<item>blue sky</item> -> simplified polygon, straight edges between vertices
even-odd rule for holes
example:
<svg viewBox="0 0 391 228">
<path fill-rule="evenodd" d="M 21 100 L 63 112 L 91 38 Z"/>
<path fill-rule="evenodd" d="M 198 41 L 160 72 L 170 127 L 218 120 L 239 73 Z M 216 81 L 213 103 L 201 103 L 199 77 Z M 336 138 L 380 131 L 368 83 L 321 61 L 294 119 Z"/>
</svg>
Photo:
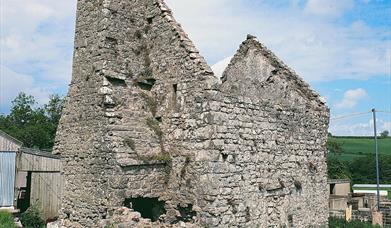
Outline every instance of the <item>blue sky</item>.
<svg viewBox="0 0 391 228">
<path fill-rule="evenodd" d="M 174 14 L 217 74 L 221 74 L 228 62 L 248 33 L 256 35 L 258 39 L 272 50 L 326 99 L 333 117 L 354 113 L 368 111 L 373 107 L 385 111 L 391 112 L 391 0 L 212 0 L 166 0 L 173 10 Z M 8 113 L 13 98 L 21 91 L 34 95 L 39 103 L 45 103 L 51 93 L 66 94 L 71 76 L 71 66 L 73 46 L 76 0 L 1 0 L 0 39 L 0 113 Z M 341 120 L 331 120 L 330 131 L 337 135 L 372 135 L 371 113 Z M 387 113 L 378 113 L 379 131 L 386 130 L 391 131 L 391 115 Z"/>
</svg>

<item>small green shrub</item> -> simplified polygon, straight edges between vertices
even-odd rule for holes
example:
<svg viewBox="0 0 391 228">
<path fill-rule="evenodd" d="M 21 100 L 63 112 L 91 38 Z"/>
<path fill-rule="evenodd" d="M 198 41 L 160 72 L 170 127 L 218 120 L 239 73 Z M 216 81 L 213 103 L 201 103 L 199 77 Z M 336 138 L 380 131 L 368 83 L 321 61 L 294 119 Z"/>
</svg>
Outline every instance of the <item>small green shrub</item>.
<svg viewBox="0 0 391 228">
<path fill-rule="evenodd" d="M 329 219 L 329 227 L 332 228 L 380 228 L 380 226 L 378 225 L 371 225 L 373 224 L 357 221 L 352 221 L 348 222 L 343 219 L 331 217 Z"/>
<path fill-rule="evenodd" d="M 148 118 L 147 121 L 147 126 L 152 130 L 153 130 L 158 137 L 160 141 L 162 140 L 163 136 L 163 131 L 162 131 L 158 121 L 154 118 Z"/>
<path fill-rule="evenodd" d="M 38 205 L 36 203 L 32 205 L 26 210 L 26 211 L 21 214 L 21 222 L 24 227 L 29 228 L 40 228 L 45 227 L 45 222 L 42 218 L 42 213 Z"/>
<path fill-rule="evenodd" d="M 16 226 L 14 222 L 14 218 L 13 218 L 12 214 L 6 211 L 0 211 L 0 227 L 5 228 L 16 228 Z"/>
</svg>

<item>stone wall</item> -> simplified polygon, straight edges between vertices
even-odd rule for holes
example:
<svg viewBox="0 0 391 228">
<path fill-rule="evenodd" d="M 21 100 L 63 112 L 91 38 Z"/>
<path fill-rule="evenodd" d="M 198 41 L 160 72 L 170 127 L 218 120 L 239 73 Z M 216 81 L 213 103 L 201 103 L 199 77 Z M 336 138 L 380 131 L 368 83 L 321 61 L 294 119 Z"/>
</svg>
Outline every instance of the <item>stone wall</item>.
<svg viewBox="0 0 391 228">
<path fill-rule="evenodd" d="M 62 215 L 71 221 L 80 221 L 80 224 L 92 224 L 98 219 L 100 214 L 105 212 L 107 183 L 106 172 L 110 172 L 111 168 L 106 162 L 112 157 L 104 148 L 102 142 L 106 133 L 104 127 L 107 123 L 102 106 L 102 99 L 99 93 L 99 89 L 103 83 L 103 78 L 95 68 L 99 61 L 104 61 L 106 49 L 103 48 L 104 34 L 94 32 L 104 28 L 101 21 L 100 2 L 79 1 L 77 13 L 77 21 L 74 56 L 73 75 L 67 98 L 67 102 L 58 128 L 54 153 L 62 155 L 63 174 L 65 178 L 64 189 L 64 194 L 62 202 Z"/>
<path fill-rule="evenodd" d="M 73 75 L 67 102 L 57 135 L 55 153 L 62 153 L 65 183 L 62 214 L 63 224 L 68 227 L 91 227 L 107 217 L 110 210 L 123 205 L 128 199 L 141 198 L 158 199 L 164 202 L 165 213 L 160 218 L 161 222 L 172 223 L 183 221 L 208 226 L 258 226 L 283 225 L 299 227 L 323 225 L 327 223 L 328 209 L 327 173 L 325 160 L 328 119 L 328 109 L 315 93 L 299 77 L 253 37 L 249 37 L 242 45 L 224 74 L 222 81 L 215 77 L 203 58 L 174 19 L 169 9 L 161 0 L 79 0 L 76 33 Z"/>
</svg>

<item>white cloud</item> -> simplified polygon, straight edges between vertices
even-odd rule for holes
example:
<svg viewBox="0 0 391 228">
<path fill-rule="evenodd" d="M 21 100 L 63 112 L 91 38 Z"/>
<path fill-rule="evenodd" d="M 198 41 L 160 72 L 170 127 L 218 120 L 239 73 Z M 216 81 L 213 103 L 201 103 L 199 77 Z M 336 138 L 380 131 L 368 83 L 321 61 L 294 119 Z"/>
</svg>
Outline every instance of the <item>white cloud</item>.
<svg viewBox="0 0 391 228">
<path fill-rule="evenodd" d="M 1 18 L 0 22 L 1 28 L 0 35 L 1 47 L 1 63 L 12 69 L 22 70 L 26 72 L 41 71 L 44 75 L 44 79 L 55 80 L 69 80 L 71 75 L 49 75 L 48 70 L 59 67 L 61 69 L 64 64 L 68 66 L 72 56 L 75 14 L 76 1 L 62 0 L 50 1 L 52 0 L 13 0 L 11 1 L 1 0 Z"/>
<path fill-rule="evenodd" d="M 225 69 L 226 69 L 230 62 L 233 56 L 229 56 L 231 57 L 228 57 L 218 62 L 212 66 L 211 67 L 215 74 L 218 78 L 221 78 L 223 74 Z"/>
<path fill-rule="evenodd" d="M 366 79 L 374 76 L 388 74 L 391 60 L 390 33 L 387 28 L 377 28 L 371 27 L 360 21 L 350 24 L 338 24 L 328 18 L 338 16 L 351 9 L 350 0 L 328 0 L 333 3 L 332 8 L 322 12 L 315 8 L 327 0 L 317 1 L 289 0 L 285 6 L 275 1 L 250 1 L 225 0 L 166 0 L 174 11 L 174 15 L 183 26 L 197 46 L 206 57 L 210 63 L 215 63 L 222 59 L 227 61 L 227 56 L 232 56 L 248 33 L 254 34 L 283 60 L 308 81 L 312 82 L 342 79 Z M 1 64 L 25 77 L 30 76 L 34 81 L 33 85 L 51 90 L 59 86 L 66 87 L 71 77 L 71 64 L 76 4 L 76 0 L 0 0 L 1 5 L 0 22 L 0 34 Z M 223 61 L 213 67 L 217 74 L 221 74 L 225 67 Z M 303 2 L 308 3 L 303 6 Z"/>
<path fill-rule="evenodd" d="M 385 130 L 389 130 L 387 131 L 391 132 L 391 121 L 384 121 L 381 127 L 381 129 L 384 129 L 379 132 L 381 132 Z"/>
<path fill-rule="evenodd" d="M 18 73 L 0 64 L 0 103 L 2 108 L 9 105 L 13 99 L 17 96 L 19 92 L 24 92 L 34 96 L 37 102 L 41 104 L 46 103 L 49 99 L 49 94 L 50 94 L 48 86 L 43 87 L 39 87 L 38 84 L 31 75 L 27 75 Z"/>
<path fill-rule="evenodd" d="M 368 26 L 362 21 L 358 21 L 351 24 L 343 24 L 335 22 L 326 17 L 306 13 L 307 8 L 300 8 L 299 4 L 292 4 L 288 7 L 278 7 L 270 6 L 271 2 L 267 1 L 261 1 L 251 4 L 247 1 L 221 0 L 208 1 L 204 0 L 166 0 L 173 9 L 174 15 L 182 24 L 201 52 L 212 63 L 216 63 L 235 53 L 239 45 L 248 33 L 254 34 L 283 60 L 309 82 L 330 81 L 341 79 L 350 79 L 361 80 L 380 75 L 385 75 L 389 73 L 390 64 L 389 60 L 390 46 L 390 33 L 387 28 L 376 28 Z M 350 1 L 342 0 L 330 0 L 335 4 L 333 10 L 340 13 L 350 8 Z"/>
<path fill-rule="evenodd" d="M 44 101 L 48 93 L 59 87 L 66 87 L 71 78 L 71 64 L 73 47 L 74 25 L 76 9 L 76 0 L 11 0 L 0 0 L 1 15 L 0 16 L 0 47 L 1 53 L 0 64 L 2 68 L 1 82 L 2 86 L 1 99 L 1 107 L 5 110 L 10 106 L 9 101 L 21 90 L 36 96 L 38 101 Z M 13 86 L 16 91 L 4 87 L 4 85 Z"/>
<path fill-rule="evenodd" d="M 324 16 L 328 16 L 335 17 L 340 16 L 346 11 L 352 9 L 354 5 L 354 1 L 352 0 L 308 0 L 308 1 L 305 7 L 305 12 L 310 14 Z"/>
<path fill-rule="evenodd" d="M 337 108 L 352 108 L 356 106 L 358 102 L 368 97 L 367 91 L 361 88 L 359 88 L 357 89 L 349 90 L 345 92 L 342 101 L 338 102 L 335 106 Z"/>
<path fill-rule="evenodd" d="M 330 123 L 329 132 L 330 132 L 334 135 L 341 136 L 373 136 L 374 132 L 373 125 L 373 119 L 370 119 L 365 122 L 351 123 L 343 123 L 340 121 L 333 121 Z M 391 133 L 391 121 L 385 121 L 387 120 L 377 118 L 377 133 L 379 134 L 385 130 L 387 130 Z"/>
</svg>

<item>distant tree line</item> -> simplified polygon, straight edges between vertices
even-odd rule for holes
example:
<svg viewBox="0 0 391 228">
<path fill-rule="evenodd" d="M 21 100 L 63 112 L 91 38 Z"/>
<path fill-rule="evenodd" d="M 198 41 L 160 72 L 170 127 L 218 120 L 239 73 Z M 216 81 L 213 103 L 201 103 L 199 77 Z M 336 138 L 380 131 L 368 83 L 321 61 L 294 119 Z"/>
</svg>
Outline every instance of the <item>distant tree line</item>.
<svg viewBox="0 0 391 228">
<path fill-rule="evenodd" d="M 338 157 L 343 153 L 342 144 L 332 139 L 330 136 L 327 144 L 329 153 L 327 161 L 328 169 L 328 177 L 331 179 L 350 179 L 354 185 L 354 183 L 376 184 L 376 168 L 375 155 L 368 155 L 361 157 L 361 156 L 356 158 L 351 161 L 343 161 Z M 381 184 L 391 184 L 391 155 L 379 155 L 379 160 L 380 180 Z"/>
<path fill-rule="evenodd" d="M 353 183 L 357 183 L 376 184 L 376 166 L 375 159 L 373 155 L 368 155 L 364 157 L 359 157 L 351 161 L 343 161 L 339 159 L 335 156 L 332 155 L 328 157 L 328 175 L 330 179 L 351 179 Z M 380 155 L 379 160 L 380 180 L 381 184 L 391 184 L 391 155 Z"/>
<path fill-rule="evenodd" d="M 23 146 L 33 148 L 50 150 L 53 147 L 57 128 L 61 115 L 64 104 L 64 99 L 58 95 L 51 95 L 48 103 L 41 106 L 39 106 L 33 96 L 24 93 L 20 93 L 12 102 L 11 110 L 9 114 L 0 114 L 0 129 L 15 138 L 23 142 Z"/>
<path fill-rule="evenodd" d="M 380 133 L 381 138 L 387 138 L 389 135 L 389 131 L 388 130 L 384 130 L 384 131 Z"/>
<path fill-rule="evenodd" d="M 337 136 L 333 135 L 330 133 L 328 133 L 328 136 L 334 138 L 351 138 L 360 139 L 358 138 L 367 139 L 373 139 L 373 136 Z M 381 138 L 388 138 L 389 136 L 389 131 L 387 130 L 385 130 L 381 132 L 377 135 Z"/>
</svg>

